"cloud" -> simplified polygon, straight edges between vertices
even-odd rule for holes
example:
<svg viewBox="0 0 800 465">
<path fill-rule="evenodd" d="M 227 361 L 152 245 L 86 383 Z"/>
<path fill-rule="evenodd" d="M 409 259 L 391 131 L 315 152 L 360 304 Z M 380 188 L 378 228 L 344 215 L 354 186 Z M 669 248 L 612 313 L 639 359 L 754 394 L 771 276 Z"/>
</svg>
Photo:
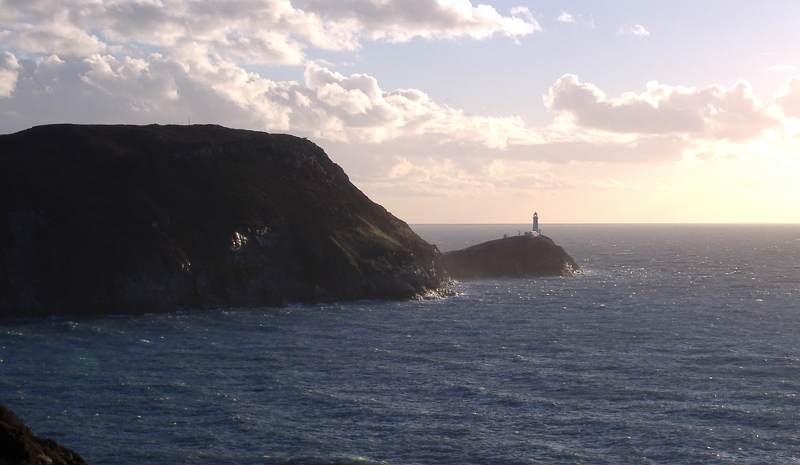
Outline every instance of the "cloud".
<svg viewBox="0 0 800 465">
<path fill-rule="evenodd" d="M 542 30 L 526 7 L 517 7 L 511 10 L 512 16 L 503 16 L 492 6 L 481 4 L 475 6 L 468 0 L 427 0 L 411 2 L 404 0 L 353 0 L 344 2 L 339 0 L 307 0 L 305 6 L 306 11 L 312 12 L 327 20 L 357 24 L 371 39 L 384 39 L 394 42 L 406 42 L 416 37 L 429 38 L 443 38 L 470 37 L 474 39 L 482 39 L 498 34 L 514 37 L 527 35 Z"/>
<path fill-rule="evenodd" d="M 309 46 L 322 49 L 351 50 L 358 47 L 355 36 L 358 31 L 355 25 L 325 22 L 318 15 L 293 8 L 290 2 L 281 0 L 228 0 L 224 2 L 180 0 L 165 2 L 154 0 L 129 1 L 123 0 L 74 0 L 56 1 L 39 0 L 27 2 L 6 2 L 7 14 L 0 17 L 0 25 L 6 46 L 26 53 L 83 56 L 123 49 L 128 53 L 154 51 L 169 55 L 180 55 L 184 48 L 198 48 L 208 55 L 260 63 L 303 63 L 304 48 Z"/>
<path fill-rule="evenodd" d="M 301 91 L 314 109 L 313 114 L 316 119 L 306 126 L 316 137 L 340 141 L 378 143 L 390 140 L 427 136 L 436 138 L 433 147 L 448 143 L 474 143 L 491 148 L 505 148 L 512 144 L 533 142 L 538 136 L 526 126 L 523 120 L 518 116 L 499 117 L 468 115 L 464 111 L 437 104 L 424 92 L 414 89 L 398 89 L 388 92 L 381 89 L 376 79 L 365 74 L 341 75 L 315 63 L 308 63 L 305 73 L 306 89 Z"/>
<path fill-rule="evenodd" d="M 633 35 L 643 37 L 651 35 L 642 25 L 636 24 L 637 25 L 629 26 L 627 25 L 620 28 L 619 34 L 624 35 Z"/>
<path fill-rule="evenodd" d="M 20 66 L 15 56 L 9 52 L 2 52 L 0 55 L 0 98 L 10 97 L 16 86 L 18 75 L 18 69 Z"/>
<path fill-rule="evenodd" d="M 587 191 L 620 190 L 626 187 L 622 182 L 606 177 L 584 179 L 569 175 L 553 173 L 551 165 L 523 160 L 494 160 L 489 163 L 483 163 L 474 170 L 466 170 L 463 165 L 451 159 L 397 157 L 386 169 L 371 172 L 361 177 L 359 184 L 370 191 L 385 197 L 456 198 L 467 196 L 479 197 L 487 195 L 515 196 L 533 191 L 545 191 L 551 194 L 558 191 L 573 190 Z"/>
<path fill-rule="evenodd" d="M 289 0 L 227 0 L 223 2 L 208 0 L 137 0 L 32 0 L 28 1 L 5 1 L 0 19 L 0 38 L 8 51 L 39 55 L 88 56 L 99 54 L 145 55 L 155 52 L 168 56 L 180 57 L 187 53 L 201 53 L 228 61 L 268 64 L 301 64 L 306 60 L 305 49 L 356 51 L 364 39 L 384 39 L 394 42 L 403 42 L 419 37 L 431 39 L 466 37 L 484 39 L 497 34 L 513 37 L 528 35 L 541 29 L 526 8 L 516 8 L 510 16 L 504 16 L 488 5 L 473 6 L 469 0 L 424 0 L 413 2 L 397 0 L 355 0 L 346 2 L 326 0 L 309 0 L 303 9 L 295 8 Z"/>
<path fill-rule="evenodd" d="M 48 122 L 171 123 L 212 123 L 259 130 L 289 132 L 314 139 L 326 147 L 341 147 L 340 156 L 354 160 L 356 166 L 380 171 L 387 161 L 405 157 L 413 162 L 427 158 L 451 160 L 467 173 L 478 176 L 487 156 L 495 160 L 536 160 L 554 164 L 577 162 L 649 163 L 680 160 L 686 153 L 702 153 L 701 148 L 721 139 L 740 144 L 757 138 L 767 130 L 778 127 L 780 123 L 763 108 L 744 80 L 729 88 L 713 85 L 701 89 L 666 86 L 651 82 L 643 94 L 627 93 L 613 99 L 591 83 L 582 83 L 575 75 L 563 75 L 543 98 L 546 107 L 557 114 L 551 125 L 531 128 L 520 116 L 473 115 L 433 101 L 426 93 L 416 89 L 383 90 L 375 77 L 365 74 L 342 75 L 317 62 L 307 62 L 303 82 L 270 80 L 230 62 L 190 53 L 181 61 L 156 53 L 143 57 L 97 54 L 82 58 L 50 56 L 34 60 L 18 60 L 8 52 L 0 56 L 1 130 L 8 131 Z M 788 116 L 800 114 L 800 77 L 789 82 L 777 100 Z"/>
<path fill-rule="evenodd" d="M 575 20 L 571 14 L 567 12 L 563 11 L 562 11 L 560 15 L 558 16 L 557 21 L 567 23 L 573 23 L 576 21 Z"/>
<path fill-rule="evenodd" d="M 786 116 L 796 118 L 800 118 L 800 76 L 793 76 L 787 83 L 787 84 L 781 87 L 776 95 L 775 101 L 782 109 Z"/>
<path fill-rule="evenodd" d="M 272 131 L 286 131 L 320 140 L 370 144 L 407 138 L 433 137 L 435 146 L 451 142 L 477 144 L 484 147 L 501 148 L 514 144 L 530 142 L 536 136 L 519 117 L 476 116 L 433 102 L 425 92 L 414 89 L 383 90 L 374 77 L 364 74 L 342 75 L 312 61 L 306 65 L 303 84 L 293 81 L 274 81 L 246 71 L 236 64 L 189 53 L 186 59 L 180 61 L 155 53 L 142 58 L 97 54 L 86 57 L 61 57 L 53 55 L 35 60 L 22 60 L 16 68 L 14 55 L 6 53 L 0 63 L 0 80 L 5 98 L 0 103 L 0 111 L 7 116 L 0 125 L 0 130 L 19 130 L 29 125 L 60 121 L 82 122 L 185 123 L 190 116 L 194 122 L 225 124 L 230 126 Z"/>
<path fill-rule="evenodd" d="M 656 82 L 648 83 L 646 92 L 640 94 L 628 93 L 616 98 L 610 98 L 597 87 L 588 83 L 581 83 L 575 75 L 568 74 L 561 77 L 550 89 L 543 102 L 551 110 L 569 115 L 577 126 L 616 133 L 653 134 L 685 134 L 700 138 L 742 140 L 756 137 L 764 131 L 777 126 L 779 122 L 768 114 L 746 81 L 740 80 L 729 88 L 713 85 L 700 89 L 661 85 Z"/>
<path fill-rule="evenodd" d="M 650 82 L 645 92 L 609 97 L 598 87 L 567 74 L 555 82 L 544 99 L 545 106 L 555 113 L 552 124 L 534 128 L 518 115 L 477 115 L 437 102 L 420 89 L 383 89 L 376 78 L 364 73 L 340 74 L 329 65 L 304 59 L 307 48 L 354 50 L 365 40 L 403 41 L 415 37 L 439 38 L 468 37 L 477 39 L 497 34 L 518 37 L 539 29 L 528 8 L 515 8 L 505 17 L 492 8 L 465 1 L 429 1 L 413 2 L 355 0 L 347 2 L 313 0 L 298 8 L 287 1 L 269 0 L 188 1 L 63 0 L 60 4 L 44 0 L 6 1 L 0 19 L 3 41 L 22 51 L 0 51 L 0 130 L 9 131 L 47 122 L 112 123 L 212 123 L 259 130 L 289 132 L 315 140 L 324 146 L 344 147 L 339 156 L 353 160 L 356 172 L 365 166 L 399 183 L 425 179 L 435 183 L 444 178 L 424 160 L 437 160 L 466 183 L 493 184 L 486 180 L 486 159 L 508 161 L 510 167 L 526 161 L 565 165 L 572 162 L 651 163 L 681 160 L 686 154 L 702 156 L 715 141 L 729 141 L 724 150 L 735 154 L 739 143 L 748 143 L 781 124 L 755 97 L 745 80 L 728 87 L 713 84 L 704 88 L 673 87 Z M 305 70 L 301 81 L 275 81 L 244 69 L 251 62 L 304 63 Z M 775 100 L 787 116 L 800 116 L 799 83 L 791 80 Z M 501 177 L 499 161 L 492 172 L 510 187 L 511 167 Z M 411 165 L 397 165 L 395 160 L 405 160 Z"/>
</svg>

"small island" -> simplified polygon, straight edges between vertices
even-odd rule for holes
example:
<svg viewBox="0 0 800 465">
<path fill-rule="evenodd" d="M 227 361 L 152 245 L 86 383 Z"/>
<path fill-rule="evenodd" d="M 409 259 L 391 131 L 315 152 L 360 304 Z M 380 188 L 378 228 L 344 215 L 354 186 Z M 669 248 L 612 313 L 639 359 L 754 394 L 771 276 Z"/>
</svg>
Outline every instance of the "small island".
<svg viewBox="0 0 800 465">
<path fill-rule="evenodd" d="M 443 253 L 443 259 L 445 267 L 450 276 L 457 279 L 511 277 L 549 277 L 572 276 L 582 273 L 581 269 L 570 255 L 547 236 L 542 235 L 538 223 L 538 214 L 534 213 L 532 230 L 517 236 L 507 236 L 463 249 Z"/>
</svg>

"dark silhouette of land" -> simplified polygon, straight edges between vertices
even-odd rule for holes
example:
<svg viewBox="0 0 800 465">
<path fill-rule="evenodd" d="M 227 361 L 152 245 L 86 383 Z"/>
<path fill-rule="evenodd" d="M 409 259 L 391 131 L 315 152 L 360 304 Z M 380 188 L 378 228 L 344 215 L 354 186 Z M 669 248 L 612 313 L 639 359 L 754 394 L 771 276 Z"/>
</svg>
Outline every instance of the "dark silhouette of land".
<svg viewBox="0 0 800 465">
<path fill-rule="evenodd" d="M 406 224 L 369 199 L 351 183 L 343 170 L 312 142 L 297 137 L 211 126 L 152 126 L 52 125 L 0 136 L 0 317 L 37 317 L 65 314 L 110 314 L 156 312 L 187 308 L 253 307 L 359 299 L 404 299 L 440 291 L 447 280 L 438 250 L 418 237 Z"/>
<path fill-rule="evenodd" d="M 42 464 L 65 465 L 85 465 L 86 463 L 76 452 L 59 445 L 53 439 L 39 438 L 18 416 L 0 404 L 0 464 L 17 465 L 38 465 Z"/>
<path fill-rule="evenodd" d="M 443 253 L 445 267 L 451 276 L 458 279 L 501 277 L 519 277 L 526 276 L 537 277 L 572 276 L 581 272 L 580 268 L 568 254 L 548 237 L 542 235 L 532 236 L 516 236 L 490 241 L 460 250 Z"/>
</svg>

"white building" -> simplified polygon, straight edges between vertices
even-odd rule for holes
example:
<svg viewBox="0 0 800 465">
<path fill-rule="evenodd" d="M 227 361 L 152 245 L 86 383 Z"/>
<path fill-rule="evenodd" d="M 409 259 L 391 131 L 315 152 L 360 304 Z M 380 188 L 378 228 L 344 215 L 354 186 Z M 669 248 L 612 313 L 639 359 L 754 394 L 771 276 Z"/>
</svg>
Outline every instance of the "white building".
<svg viewBox="0 0 800 465">
<path fill-rule="evenodd" d="M 531 231 L 527 231 L 523 234 L 527 237 L 531 237 L 541 235 L 541 231 L 538 224 L 538 213 L 535 212 L 533 216 L 533 222 L 532 229 Z"/>
</svg>

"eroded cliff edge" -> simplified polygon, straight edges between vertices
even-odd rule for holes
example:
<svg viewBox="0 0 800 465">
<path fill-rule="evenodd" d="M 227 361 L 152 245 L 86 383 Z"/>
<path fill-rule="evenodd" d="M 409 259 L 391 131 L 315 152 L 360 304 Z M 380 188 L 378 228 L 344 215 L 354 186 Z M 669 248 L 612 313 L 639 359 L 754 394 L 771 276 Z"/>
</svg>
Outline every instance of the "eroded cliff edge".
<svg viewBox="0 0 800 465">
<path fill-rule="evenodd" d="M 360 192 L 316 144 L 296 137 L 212 126 L 113 126 L 47 125 L 0 137 L 0 317 L 34 317 L 64 314 L 112 314 L 168 311 L 183 308 L 251 307 L 359 299 L 403 299 L 439 290 L 446 279 L 438 250 L 421 239 L 405 224 Z"/>
<path fill-rule="evenodd" d="M 451 276 L 457 279 L 501 277 L 519 277 L 523 276 L 540 277 L 573 276 L 582 272 L 574 260 L 562 247 L 557 245 L 548 236 L 539 235 L 531 237 L 521 236 L 513 236 L 487 242 L 463 249 L 444 253 L 443 258 L 446 269 Z"/>
</svg>

